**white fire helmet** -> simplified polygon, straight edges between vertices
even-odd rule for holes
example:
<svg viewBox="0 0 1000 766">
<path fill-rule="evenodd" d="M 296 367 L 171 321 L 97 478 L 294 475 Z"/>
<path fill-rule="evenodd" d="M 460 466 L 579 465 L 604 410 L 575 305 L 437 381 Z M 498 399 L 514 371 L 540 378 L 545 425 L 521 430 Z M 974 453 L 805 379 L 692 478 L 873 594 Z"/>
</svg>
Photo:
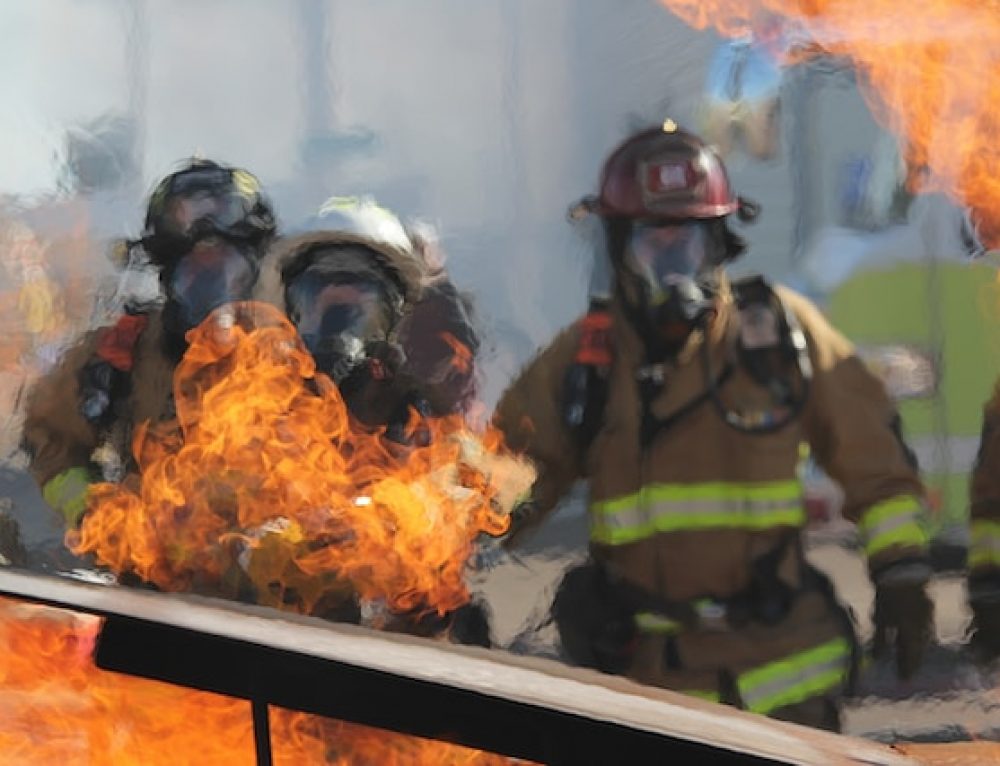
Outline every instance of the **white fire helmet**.
<svg viewBox="0 0 1000 766">
<path fill-rule="evenodd" d="M 413 252 L 413 242 L 399 218 L 390 211 L 380 206 L 370 197 L 349 197 L 333 196 L 326 200 L 321 206 L 313 222 L 314 229 L 342 231 L 379 242 L 405 252 Z"/>
</svg>

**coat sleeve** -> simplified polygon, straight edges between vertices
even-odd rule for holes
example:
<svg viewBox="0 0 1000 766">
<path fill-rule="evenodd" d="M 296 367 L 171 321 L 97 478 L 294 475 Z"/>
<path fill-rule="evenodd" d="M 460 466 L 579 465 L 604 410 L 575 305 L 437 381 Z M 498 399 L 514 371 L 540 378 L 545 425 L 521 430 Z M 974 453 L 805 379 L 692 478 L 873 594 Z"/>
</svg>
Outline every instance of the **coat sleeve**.
<svg viewBox="0 0 1000 766">
<path fill-rule="evenodd" d="M 533 463 L 538 473 L 531 492 L 532 517 L 525 521 L 526 528 L 539 523 L 558 503 L 582 474 L 581 448 L 562 419 L 563 388 L 566 372 L 576 351 L 579 338 L 578 326 L 574 325 L 560 334 L 551 344 L 526 366 L 502 396 L 494 416 L 494 422 L 504 435 L 507 445 L 516 452 L 526 455 Z"/>
<path fill-rule="evenodd" d="M 83 417 L 79 410 L 80 373 L 85 365 L 94 355 L 97 343 L 97 335 L 92 333 L 70 348 L 56 367 L 36 382 L 28 396 L 22 441 L 30 456 L 30 471 L 43 491 L 72 469 L 89 470 L 91 453 L 98 446 L 99 434 L 96 428 Z"/>
<path fill-rule="evenodd" d="M 970 537 L 968 563 L 971 576 L 1000 576 L 1000 381 L 984 409 L 983 424 L 979 447 L 972 473 L 970 491 Z"/>
<path fill-rule="evenodd" d="M 925 491 L 919 477 L 915 456 L 903 440 L 899 416 L 882 383 L 866 366 L 847 339 L 829 325 L 817 308 L 803 298 L 787 291 L 781 291 L 781 298 L 799 320 L 807 337 L 813 368 L 813 379 L 805 416 L 806 435 L 817 462 L 845 491 L 844 516 L 858 525 L 871 571 L 875 573 L 896 562 L 926 556 L 927 546 Z"/>
</svg>

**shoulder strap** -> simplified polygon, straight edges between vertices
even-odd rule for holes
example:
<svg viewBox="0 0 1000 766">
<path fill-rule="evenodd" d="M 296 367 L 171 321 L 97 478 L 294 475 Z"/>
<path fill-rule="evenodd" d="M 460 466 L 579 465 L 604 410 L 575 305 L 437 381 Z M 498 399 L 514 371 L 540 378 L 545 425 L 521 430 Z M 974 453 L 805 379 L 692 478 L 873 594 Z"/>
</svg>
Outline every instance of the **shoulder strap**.
<svg viewBox="0 0 1000 766">
<path fill-rule="evenodd" d="M 565 374 L 563 384 L 563 421 L 574 434 L 582 453 L 587 451 L 603 424 L 605 407 L 607 402 L 610 370 L 614 359 L 614 350 L 612 334 L 613 322 L 607 300 L 592 298 L 588 311 L 580 323 L 580 333 L 577 348 L 572 361 Z"/>
<path fill-rule="evenodd" d="M 119 318 L 115 325 L 105 328 L 98 341 L 95 356 L 120 371 L 127 372 L 131 370 L 133 363 L 133 352 L 138 339 L 148 323 L 148 316 L 142 313 L 134 314 L 126 313 Z"/>
<path fill-rule="evenodd" d="M 716 387 L 712 387 L 712 398 L 718 411 L 728 425 L 744 433 L 768 433 L 781 429 L 797 417 L 805 405 L 812 376 L 812 366 L 805 334 L 798 319 L 764 277 L 756 275 L 733 283 L 733 292 L 739 323 L 737 354 L 741 368 L 759 385 L 770 392 L 774 405 L 770 410 L 744 413 L 729 409 L 721 400 Z M 706 356 L 706 370 L 711 381 L 710 364 Z"/>
</svg>

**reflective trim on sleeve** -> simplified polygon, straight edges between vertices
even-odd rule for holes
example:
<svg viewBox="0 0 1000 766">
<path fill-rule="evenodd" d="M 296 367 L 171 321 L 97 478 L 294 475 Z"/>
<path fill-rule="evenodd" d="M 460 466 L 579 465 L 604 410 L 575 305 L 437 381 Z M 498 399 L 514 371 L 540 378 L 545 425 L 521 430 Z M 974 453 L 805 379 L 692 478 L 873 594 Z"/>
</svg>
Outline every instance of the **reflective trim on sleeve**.
<svg viewBox="0 0 1000 766">
<path fill-rule="evenodd" d="M 919 500 L 911 496 L 899 496 L 872 505 L 862 516 L 858 526 L 865 541 L 865 553 L 870 557 L 885 549 L 895 545 L 925 548 L 928 542 L 928 536 L 924 526 L 924 509 Z"/>
<path fill-rule="evenodd" d="M 752 712 L 766 715 L 782 707 L 798 703 L 827 692 L 841 685 L 847 677 L 850 665 L 851 649 L 849 642 L 843 638 L 837 638 L 823 644 L 743 673 L 736 680 L 745 707 Z"/>
<path fill-rule="evenodd" d="M 970 543 L 968 555 L 968 564 L 970 569 L 983 568 L 1000 568 L 1000 522 L 991 520 L 973 519 L 970 523 Z"/>
<path fill-rule="evenodd" d="M 678 633 L 682 630 L 683 626 L 680 622 L 656 613 L 650 612 L 637 612 L 634 619 L 636 627 L 640 632 L 652 634 L 670 635 Z"/>
<path fill-rule="evenodd" d="M 800 485 L 796 480 L 786 481 L 745 483 L 663 484 L 649 485 L 638 492 L 610 500 L 592 502 L 591 507 L 591 537 L 595 542 L 614 545 L 636 542 L 660 532 L 721 528 L 760 530 L 781 526 L 802 526 L 805 518 Z"/>
</svg>

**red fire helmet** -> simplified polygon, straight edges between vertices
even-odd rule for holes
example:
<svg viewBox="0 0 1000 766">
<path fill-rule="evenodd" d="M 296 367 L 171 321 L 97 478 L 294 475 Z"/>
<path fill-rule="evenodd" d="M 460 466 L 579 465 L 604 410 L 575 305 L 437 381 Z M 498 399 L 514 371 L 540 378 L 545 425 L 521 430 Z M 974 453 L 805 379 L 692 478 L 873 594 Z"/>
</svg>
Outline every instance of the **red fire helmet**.
<svg viewBox="0 0 1000 766">
<path fill-rule="evenodd" d="M 681 129 L 672 120 L 666 120 L 662 126 L 644 131 L 628 139 L 612 152 L 603 168 L 598 197 L 587 207 L 603 217 L 649 220 L 709 219 L 723 217 L 740 210 L 741 202 L 732 191 L 726 170 L 719 155 L 698 137 Z"/>
</svg>

